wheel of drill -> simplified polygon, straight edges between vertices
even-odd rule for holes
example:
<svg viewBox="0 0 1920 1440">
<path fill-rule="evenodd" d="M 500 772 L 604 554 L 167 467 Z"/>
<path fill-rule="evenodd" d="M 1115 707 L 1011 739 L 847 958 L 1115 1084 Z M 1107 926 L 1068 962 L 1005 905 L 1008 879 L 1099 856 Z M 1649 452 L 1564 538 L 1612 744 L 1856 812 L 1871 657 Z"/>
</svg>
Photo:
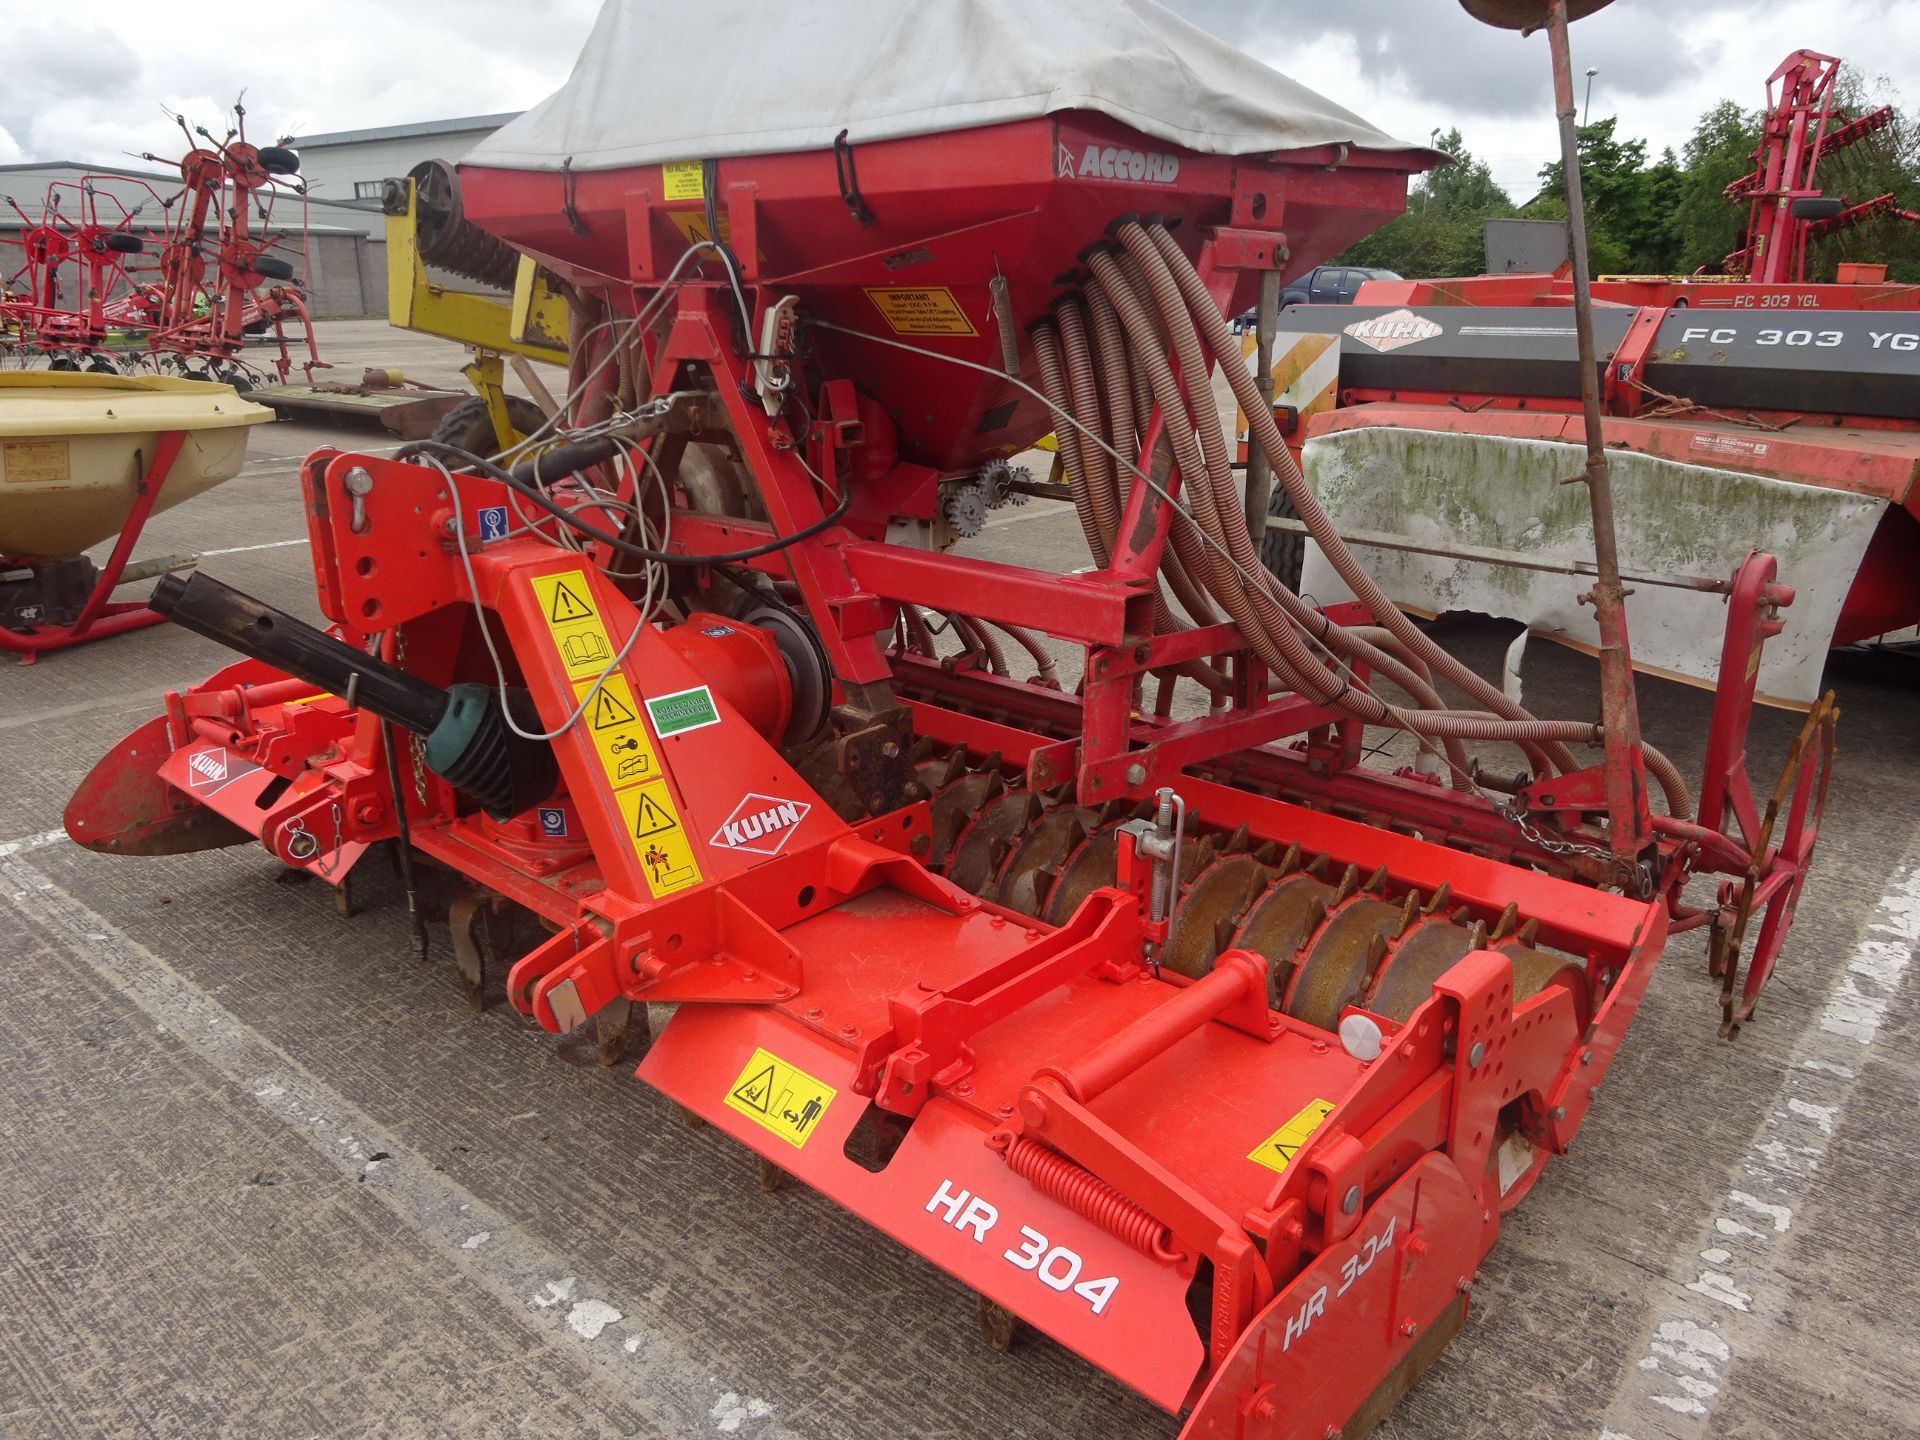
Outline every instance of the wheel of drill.
<svg viewBox="0 0 1920 1440">
<path fill-rule="evenodd" d="M 1289 588 L 1298 591 L 1301 582 L 1306 549 L 1306 536 L 1287 529 L 1272 527 L 1266 531 L 1261 544 L 1261 558 L 1267 569 Z M 1268 504 L 1268 516 L 1274 519 L 1298 520 L 1298 515 L 1286 488 L 1275 481 Z"/>
<path fill-rule="evenodd" d="M 472 396 L 459 402 L 442 417 L 432 433 L 433 440 L 484 458 L 492 458 L 506 448 L 498 444 L 490 411 L 482 397 Z M 531 400 L 511 395 L 506 397 L 507 415 L 518 439 L 531 434 L 546 424 L 547 418 Z"/>
<path fill-rule="evenodd" d="M 1813 707 L 1790 750 L 1753 847 L 1754 859 L 1742 881 L 1722 955 L 1716 957 L 1715 969 L 1722 979 L 1723 1034 L 1731 1039 L 1755 1012 L 1758 999 L 1768 982 L 1793 919 L 1817 843 L 1835 754 L 1839 709 L 1830 691 Z M 1748 928 L 1757 911 L 1761 924 L 1746 959 L 1745 976 L 1741 976 L 1742 949 Z"/>
</svg>

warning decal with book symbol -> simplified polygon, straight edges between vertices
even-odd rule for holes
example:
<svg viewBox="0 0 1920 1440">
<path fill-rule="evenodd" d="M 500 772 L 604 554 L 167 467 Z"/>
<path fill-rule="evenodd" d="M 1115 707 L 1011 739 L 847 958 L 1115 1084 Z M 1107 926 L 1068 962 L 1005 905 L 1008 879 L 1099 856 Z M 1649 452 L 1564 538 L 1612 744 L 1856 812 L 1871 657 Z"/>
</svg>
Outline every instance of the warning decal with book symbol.
<svg viewBox="0 0 1920 1440">
<path fill-rule="evenodd" d="M 572 733 L 588 741 L 623 817 L 623 829 L 654 897 L 661 897 L 699 884 L 703 877 L 657 757 L 653 738 L 631 684 L 619 668 L 610 669 L 617 650 L 603 623 L 588 578 L 578 569 L 531 578 L 532 593 L 571 683 L 571 699 L 580 716 Z"/>
<path fill-rule="evenodd" d="M 725 1105 L 796 1147 L 802 1148 L 815 1130 L 838 1091 L 766 1050 L 757 1048 L 725 1095 Z"/>
</svg>

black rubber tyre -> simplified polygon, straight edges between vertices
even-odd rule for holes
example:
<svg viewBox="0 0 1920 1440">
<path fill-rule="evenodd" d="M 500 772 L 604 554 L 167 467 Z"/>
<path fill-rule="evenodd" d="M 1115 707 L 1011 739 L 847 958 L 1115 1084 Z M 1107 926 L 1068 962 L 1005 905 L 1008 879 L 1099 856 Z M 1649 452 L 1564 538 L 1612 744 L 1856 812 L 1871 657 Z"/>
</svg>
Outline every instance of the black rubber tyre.
<svg viewBox="0 0 1920 1440">
<path fill-rule="evenodd" d="M 1266 567 L 1287 587 L 1297 591 L 1301 583 L 1306 547 L 1306 536 L 1289 530 L 1271 527 L 1266 533 L 1261 544 L 1261 558 Z M 1275 478 L 1268 506 L 1269 518 L 1297 519 L 1298 515 L 1285 488 Z"/>
<path fill-rule="evenodd" d="M 79 366 L 74 357 L 63 352 L 58 352 L 51 355 L 48 362 L 48 370 L 56 372 L 75 372 L 79 370 Z"/>
<path fill-rule="evenodd" d="M 283 281 L 293 279 L 295 271 L 292 264 L 279 257 L 267 255 L 256 256 L 252 264 L 253 271 L 264 278 Z"/>
<path fill-rule="evenodd" d="M 478 396 L 472 396 L 458 403 L 442 417 L 431 436 L 433 440 L 485 458 L 491 458 L 504 448 L 497 443 L 492 420 L 484 400 Z M 546 423 L 546 417 L 532 401 L 519 396 L 508 396 L 505 401 L 510 422 L 520 437 L 528 436 Z"/>
<path fill-rule="evenodd" d="M 300 162 L 297 153 L 288 147 L 268 146 L 259 148 L 257 155 L 259 165 L 270 174 L 281 175 L 294 175 L 299 173 Z"/>
<path fill-rule="evenodd" d="M 121 254 L 136 254 L 143 253 L 145 249 L 145 241 L 142 236 L 124 231 L 113 231 L 103 236 L 103 243 L 106 250 Z"/>
<path fill-rule="evenodd" d="M 1804 196 L 1794 199 L 1790 204 L 1790 213 L 1793 219 L 1808 221 L 1821 221 L 1835 219 L 1847 209 L 1846 203 L 1841 197 L 1823 196 Z"/>
<path fill-rule="evenodd" d="M 119 374 L 118 369 L 112 359 L 105 355 L 95 354 L 90 357 L 84 367 L 86 373 L 107 374 Z"/>
</svg>

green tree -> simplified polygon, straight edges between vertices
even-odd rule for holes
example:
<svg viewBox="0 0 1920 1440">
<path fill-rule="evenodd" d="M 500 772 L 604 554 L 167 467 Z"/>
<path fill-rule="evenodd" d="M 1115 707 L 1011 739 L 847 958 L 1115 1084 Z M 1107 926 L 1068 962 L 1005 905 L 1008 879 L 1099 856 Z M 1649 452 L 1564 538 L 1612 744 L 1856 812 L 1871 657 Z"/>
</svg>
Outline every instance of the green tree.
<svg viewBox="0 0 1920 1440">
<path fill-rule="evenodd" d="M 1607 117 L 1577 129 L 1590 258 L 1595 273 L 1668 273 L 1677 261 L 1679 249 L 1672 209 L 1683 183 L 1677 159 L 1669 152 L 1653 165 L 1647 163 L 1647 143 L 1641 139 L 1620 139 L 1617 134 L 1618 117 Z M 1541 168 L 1542 191 L 1527 213 L 1531 216 L 1540 213 L 1535 207 L 1551 199 L 1564 214 L 1566 199 L 1565 178 L 1558 163 Z"/>
<path fill-rule="evenodd" d="M 1450 156 L 1452 161 L 1415 180 L 1410 187 L 1406 212 L 1331 262 L 1390 269 L 1410 277 L 1446 277 L 1479 274 L 1483 267 L 1482 219 L 1514 215 L 1516 209 L 1507 194 L 1495 182 L 1488 167 L 1469 153 L 1457 128 L 1435 139 L 1435 147 Z"/>
<path fill-rule="evenodd" d="M 1683 178 L 1673 214 L 1679 243 L 1678 268 L 1680 273 L 1717 268 L 1726 256 L 1740 247 L 1748 209 L 1725 199 L 1724 190 L 1752 169 L 1752 153 L 1760 140 L 1760 116 L 1731 101 L 1721 101 L 1703 115 L 1683 148 Z"/>
</svg>

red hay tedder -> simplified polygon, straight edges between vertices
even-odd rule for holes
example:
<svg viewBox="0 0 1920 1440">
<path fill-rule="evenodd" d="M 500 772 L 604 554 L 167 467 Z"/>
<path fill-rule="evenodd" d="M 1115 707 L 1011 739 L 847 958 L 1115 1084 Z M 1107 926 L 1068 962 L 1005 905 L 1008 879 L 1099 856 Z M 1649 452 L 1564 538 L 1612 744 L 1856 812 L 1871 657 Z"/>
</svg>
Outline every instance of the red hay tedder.
<svg viewBox="0 0 1920 1440">
<path fill-rule="evenodd" d="M 291 261 L 273 251 L 282 242 L 272 232 L 273 210 L 282 193 L 297 194 L 305 206 L 296 153 L 281 146 L 255 146 L 245 139 L 245 107 L 235 105 L 233 126 L 223 138 L 179 122 L 190 150 L 178 163 L 182 187 L 168 197 L 143 180 L 106 174 L 50 183 L 40 215 L 30 216 L 11 196 L 6 201 L 22 222 L 18 264 L 0 268 L 0 358 L 57 370 L 133 374 L 145 372 L 234 383 L 248 389 L 265 382 L 264 373 L 241 356 L 248 337 L 271 335 L 278 347 L 272 370 L 283 383 L 293 367 L 286 329 L 293 323 L 308 352 L 303 368 L 309 375 L 321 362 Z M 144 190 L 146 196 L 130 206 L 121 195 Z M 142 224 L 148 211 L 157 212 L 158 224 Z"/>
<path fill-rule="evenodd" d="M 1222 318 L 1396 214 L 1409 176 L 1434 162 L 1146 3 L 1001 8 L 853 3 L 821 54 L 737 7 L 607 7 L 571 84 L 461 166 L 464 221 L 542 263 L 573 291 L 573 365 L 566 410 L 521 450 L 488 460 L 426 441 L 391 459 L 321 449 L 301 468 L 324 632 L 202 576 L 162 582 L 154 607 L 246 657 L 181 693 L 98 764 L 67 810 L 71 836 L 100 851 L 161 855 L 245 842 L 341 884 L 369 846 L 393 843 L 410 893 L 449 882 L 453 953 L 476 1006 L 496 992 L 548 1031 L 594 1026 L 605 1059 L 645 1042 L 638 1075 L 781 1170 L 833 1198 L 977 1291 L 990 1343 L 1027 1321 L 1169 1410 L 1192 1438 L 1362 1435 L 1458 1330 L 1500 1223 L 1579 1128 L 1672 933 L 1705 929 L 1732 1027 L 1752 1013 L 1805 880 L 1832 751 L 1830 726 L 1799 751 L 1770 802 L 1747 779 L 1744 738 L 1758 656 L 1794 594 L 1757 555 L 1730 581 L 1721 689 L 1700 799 L 1639 732 L 1598 428 L 1583 474 L 1601 545 L 1590 595 L 1607 638 L 1600 719 L 1536 719 L 1443 650 L 1371 587 L 1316 511 Z M 1007 498 L 1007 459 L 1055 431 L 1092 562 L 1065 576 L 946 552 L 956 518 Z M 1207 378 L 1221 361 L 1282 484 L 1360 596 L 1323 612 L 1264 571 Z M 708 52 L 718 26 L 744 76 L 753 35 L 775 49 L 751 124 L 701 127 L 731 91 L 645 57 Z M 1394 772 L 1361 764 L 1368 725 L 1416 736 L 1423 764 Z M 1501 7 L 1551 29 L 1567 117 L 1566 2 Z M 966 654 L 929 656 L 927 611 L 956 615 Z M 1034 683 L 1009 677 L 996 629 L 1040 658 Z M 1727 877 L 1718 905 L 1689 907 L 1681 891 L 1695 874 Z M 1084 659 L 1076 689 L 1046 683 L 1066 652 Z M 678 1007 L 654 1036 L 646 1005 Z"/>
</svg>

